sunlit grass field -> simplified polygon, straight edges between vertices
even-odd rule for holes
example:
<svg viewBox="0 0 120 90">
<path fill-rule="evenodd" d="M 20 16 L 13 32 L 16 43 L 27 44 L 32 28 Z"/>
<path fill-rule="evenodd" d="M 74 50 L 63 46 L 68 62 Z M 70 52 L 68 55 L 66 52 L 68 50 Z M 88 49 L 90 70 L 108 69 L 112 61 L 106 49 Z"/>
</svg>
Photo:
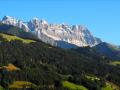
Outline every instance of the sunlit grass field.
<svg viewBox="0 0 120 90">
<path fill-rule="evenodd" d="M 72 90 L 89 90 L 87 88 L 81 85 L 77 85 L 73 83 L 67 81 L 63 81 L 62 83 L 64 88 L 66 88 Z"/>
<path fill-rule="evenodd" d="M 0 32 L 0 36 L 1 36 L 7 40 L 7 41 L 18 40 L 22 41 L 23 43 L 27 43 L 36 42 L 34 40 L 24 39 L 20 38 L 16 36 L 9 35 L 1 33 Z"/>
<path fill-rule="evenodd" d="M 9 84 L 9 88 L 26 88 L 35 87 L 36 85 L 30 82 L 24 81 L 17 81 L 13 82 L 10 86 Z"/>
</svg>

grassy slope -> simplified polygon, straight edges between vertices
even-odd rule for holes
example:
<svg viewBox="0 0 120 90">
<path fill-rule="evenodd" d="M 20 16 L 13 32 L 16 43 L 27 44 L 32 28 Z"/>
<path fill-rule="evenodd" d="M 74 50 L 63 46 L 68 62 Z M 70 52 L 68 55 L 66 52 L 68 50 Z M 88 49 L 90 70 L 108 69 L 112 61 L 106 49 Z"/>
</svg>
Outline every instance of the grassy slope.
<svg viewBox="0 0 120 90">
<path fill-rule="evenodd" d="M 103 89 L 101 90 L 119 90 L 119 87 L 114 84 L 110 82 L 106 82 L 106 86 L 101 88 Z M 100 80 L 101 79 L 95 76 L 87 75 L 86 74 L 86 78 L 92 81 L 96 80 Z"/>
<path fill-rule="evenodd" d="M 13 82 L 13 84 L 9 85 L 9 88 L 24 88 L 35 87 L 36 85 L 30 82 L 24 81 L 17 81 Z"/>
<path fill-rule="evenodd" d="M 88 90 L 88 89 L 81 85 L 77 85 L 73 83 L 67 81 L 63 81 L 63 87 L 64 87 L 71 90 Z"/>
<path fill-rule="evenodd" d="M 119 90 L 119 87 L 114 84 L 110 82 L 106 82 L 106 86 L 101 88 L 103 89 L 101 90 Z M 86 74 L 86 78 L 93 81 L 95 80 L 99 80 L 101 79 L 95 76 L 87 75 Z"/>
<path fill-rule="evenodd" d="M 106 86 L 101 89 L 104 90 L 120 90 L 120 88 L 114 84 L 109 82 L 106 82 Z"/>
<path fill-rule="evenodd" d="M 0 85 L 0 90 L 4 90 L 5 89 L 1 86 Z"/>
<path fill-rule="evenodd" d="M 113 65 L 115 65 L 113 66 L 120 65 L 120 61 L 113 61 L 108 64 Z"/>
<path fill-rule="evenodd" d="M 28 43 L 35 42 L 35 41 L 27 39 L 23 39 L 16 36 L 9 35 L 1 33 L 0 32 L 0 36 L 1 36 L 7 40 L 7 41 L 18 40 L 22 41 L 24 43 Z"/>
</svg>

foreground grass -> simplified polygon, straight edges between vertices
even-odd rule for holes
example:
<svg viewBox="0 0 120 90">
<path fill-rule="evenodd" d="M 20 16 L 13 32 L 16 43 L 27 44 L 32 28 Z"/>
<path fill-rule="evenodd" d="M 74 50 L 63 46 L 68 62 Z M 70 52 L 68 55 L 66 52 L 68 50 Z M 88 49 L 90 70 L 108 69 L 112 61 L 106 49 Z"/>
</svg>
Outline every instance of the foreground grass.
<svg viewBox="0 0 120 90">
<path fill-rule="evenodd" d="M 7 40 L 7 41 L 18 40 L 22 41 L 23 43 L 27 43 L 36 42 L 34 40 L 24 39 L 20 38 L 16 36 L 9 35 L 1 33 L 0 32 L 0 36 L 1 36 Z"/>
<path fill-rule="evenodd" d="M 101 88 L 103 89 L 101 90 L 120 90 L 120 88 L 114 84 L 109 82 L 106 82 L 106 86 Z"/>
<path fill-rule="evenodd" d="M 81 85 L 77 85 L 73 83 L 67 81 L 63 81 L 62 83 L 64 88 L 66 88 L 72 90 L 89 90 L 87 88 Z"/>
<path fill-rule="evenodd" d="M 117 66 L 115 65 L 120 65 L 120 61 L 112 61 L 108 64 L 112 65 Z"/>
<path fill-rule="evenodd" d="M 0 86 L 0 90 L 6 90 L 1 86 Z"/>
<path fill-rule="evenodd" d="M 21 88 L 25 88 L 36 87 L 36 85 L 30 82 L 24 81 L 16 81 L 14 82 L 12 83 L 14 84 L 9 85 L 9 88 L 17 88 L 17 89 Z"/>
</svg>

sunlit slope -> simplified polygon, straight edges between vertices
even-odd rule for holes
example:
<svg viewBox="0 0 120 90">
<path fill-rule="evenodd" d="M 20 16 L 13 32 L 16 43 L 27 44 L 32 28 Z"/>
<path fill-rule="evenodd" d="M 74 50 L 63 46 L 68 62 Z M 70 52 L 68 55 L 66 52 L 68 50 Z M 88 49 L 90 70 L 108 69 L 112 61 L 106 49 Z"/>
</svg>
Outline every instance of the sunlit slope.
<svg viewBox="0 0 120 90">
<path fill-rule="evenodd" d="M 7 40 L 8 41 L 19 40 L 23 42 L 23 43 L 27 43 L 36 42 L 33 40 L 20 38 L 16 36 L 4 34 L 2 33 L 0 33 L 0 37 L 1 37 Z"/>
</svg>

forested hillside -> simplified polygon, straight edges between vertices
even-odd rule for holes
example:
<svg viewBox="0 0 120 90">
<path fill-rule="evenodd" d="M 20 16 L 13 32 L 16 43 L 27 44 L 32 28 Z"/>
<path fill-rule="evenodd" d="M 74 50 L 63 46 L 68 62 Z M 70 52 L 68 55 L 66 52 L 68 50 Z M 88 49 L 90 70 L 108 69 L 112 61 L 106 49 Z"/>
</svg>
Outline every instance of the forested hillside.
<svg viewBox="0 0 120 90">
<path fill-rule="evenodd" d="M 31 90 L 69 90 L 72 88 L 67 86 L 71 84 L 73 88 L 81 88 L 81 87 L 87 90 L 100 90 L 105 87 L 106 87 L 106 82 L 111 82 L 115 84 L 119 87 L 120 85 L 120 76 L 119 78 L 120 72 L 120 67 L 119 65 L 115 66 L 109 64 L 108 65 L 109 61 L 107 58 L 103 58 L 103 56 L 93 54 L 91 51 L 87 52 L 92 54 L 86 54 L 82 52 L 78 52 L 71 50 L 67 50 L 54 47 L 51 46 L 42 42 L 35 41 L 24 39 L 18 39 L 18 37 L 8 35 L 4 34 L 0 34 L 0 67 L 1 65 L 0 72 L 0 86 L 6 89 L 17 90 L 13 88 L 28 88 Z M 15 70 L 17 69 L 8 69 L 12 67 L 17 68 L 19 69 Z M 10 37 L 14 37 L 14 39 L 10 40 Z M 28 41 L 30 43 L 24 43 Z M 83 50 L 87 50 L 89 49 L 85 49 Z"/>
</svg>

